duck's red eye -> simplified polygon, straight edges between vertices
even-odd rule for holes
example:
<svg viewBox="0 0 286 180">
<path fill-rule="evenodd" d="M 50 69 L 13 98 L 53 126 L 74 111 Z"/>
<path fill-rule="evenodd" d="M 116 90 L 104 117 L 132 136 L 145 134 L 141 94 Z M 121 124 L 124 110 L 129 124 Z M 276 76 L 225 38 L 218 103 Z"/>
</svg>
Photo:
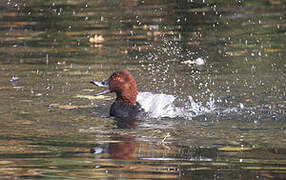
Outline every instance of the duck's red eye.
<svg viewBox="0 0 286 180">
<path fill-rule="evenodd" d="M 121 78 L 117 76 L 118 77 L 114 77 L 113 79 L 119 81 L 121 80 Z"/>
</svg>

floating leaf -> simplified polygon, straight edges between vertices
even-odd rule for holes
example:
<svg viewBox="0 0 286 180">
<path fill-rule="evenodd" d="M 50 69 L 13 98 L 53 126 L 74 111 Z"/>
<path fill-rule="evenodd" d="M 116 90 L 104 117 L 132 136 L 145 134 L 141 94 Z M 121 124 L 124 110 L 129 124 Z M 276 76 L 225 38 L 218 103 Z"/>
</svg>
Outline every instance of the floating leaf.
<svg viewBox="0 0 286 180">
<path fill-rule="evenodd" d="M 111 98 L 107 96 L 101 95 L 97 96 L 83 95 L 78 95 L 74 97 L 79 98 L 85 98 L 91 100 L 100 100 L 98 99 L 110 100 Z"/>
<path fill-rule="evenodd" d="M 245 99 L 245 102 L 251 102 L 252 104 L 253 100 L 251 99 Z"/>
<path fill-rule="evenodd" d="M 30 112 L 24 111 L 20 111 L 20 114 L 25 115 L 23 114 L 27 115 L 25 114 L 30 114 Z"/>
<path fill-rule="evenodd" d="M 80 31 L 78 32 L 74 31 L 72 32 L 65 32 L 66 35 L 70 36 L 74 36 L 81 35 L 83 33 Z"/>
<path fill-rule="evenodd" d="M 124 50 L 122 50 L 121 53 L 124 54 L 128 54 L 128 50 L 126 49 Z"/>
<path fill-rule="evenodd" d="M 100 43 L 104 42 L 104 39 L 102 35 L 94 35 L 93 37 L 89 38 L 89 42 L 92 43 Z"/>
<path fill-rule="evenodd" d="M 198 41 L 190 41 L 192 42 L 187 42 L 188 45 L 200 45 L 200 42 Z"/>
<path fill-rule="evenodd" d="M 13 86 L 14 89 L 23 89 L 25 87 L 23 86 Z"/>
<path fill-rule="evenodd" d="M 93 92 L 95 90 L 93 89 L 82 89 L 82 91 L 87 92 Z"/>
<path fill-rule="evenodd" d="M 70 71 L 70 69 L 66 68 L 62 70 L 65 72 Z"/>
<path fill-rule="evenodd" d="M 19 100 L 22 102 L 34 102 L 31 100 Z"/>
<path fill-rule="evenodd" d="M 66 105 L 54 104 L 50 104 L 49 107 L 52 108 L 56 108 L 69 110 L 74 109 L 87 108 L 91 107 L 87 105 L 85 106 L 70 105 Z"/>
<path fill-rule="evenodd" d="M 57 64 L 60 65 L 66 65 L 67 64 L 66 61 L 61 61 L 63 62 L 58 61 Z"/>
<path fill-rule="evenodd" d="M 246 51 L 242 51 L 244 50 L 240 51 L 236 51 L 226 52 L 227 55 L 232 56 L 240 56 L 246 53 Z"/>
<path fill-rule="evenodd" d="M 264 52 L 269 53 L 279 52 L 281 50 L 277 49 L 264 49 Z"/>
<path fill-rule="evenodd" d="M 4 90 L 9 89 L 12 87 L 0 87 L 0 90 Z"/>
<path fill-rule="evenodd" d="M 218 150 L 223 151 L 248 151 L 253 149 L 253 148 L 239 147 L 220 147 L 222 148 L 218 148 Z"/>
<path fill-rule="evenodd" d="M 147 25 L 139 26 L 133 25 L 133 29 L 136 29 L 134 30 L 138 29 L 147 30 L 148 28 L 148 26 Z"/>
<path fill-rule="evenodd" d="M 13 163 L 13 161 L 9 161 L 1 160 L 0 163 L 0 165 L 5 165 Z"/>
<path fill-rule="evenodd" d="M 21 124 L 26 125 L 30 125 L 34 123 L 35 122 L 31 121 L 25 120 L 27 121 L 21 121 Z"/>
</svg>

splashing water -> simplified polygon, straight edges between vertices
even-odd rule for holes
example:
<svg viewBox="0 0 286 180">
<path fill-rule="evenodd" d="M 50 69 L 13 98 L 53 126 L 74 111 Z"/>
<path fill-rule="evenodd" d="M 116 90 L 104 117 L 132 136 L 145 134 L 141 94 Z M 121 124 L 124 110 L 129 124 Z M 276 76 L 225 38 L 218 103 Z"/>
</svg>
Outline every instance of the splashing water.
<svg viewBox="0 0 286 180">
<path fill-rule="evenodd" d="M 150 117 L 155 118 L 167 117 L 171 118 L 180 117 L 188 119 L 192 119 L 192 117 L 198 116 L 203 114 L 208 113 L 214 112 L 216 108 L 213 99 L 211 99 L 207 102 L 205 106 L 200 102 L 195 102 L 191 96 L 188 97 L 188 101 L 186 102 L 178 102 L 176 97 L 172 95 L 162 94 L 154 94 L 150 92 L 139 92 L 137 99 L 137 100 L 141 105 L 144 110 L 148 113 Z"/>
</svg>

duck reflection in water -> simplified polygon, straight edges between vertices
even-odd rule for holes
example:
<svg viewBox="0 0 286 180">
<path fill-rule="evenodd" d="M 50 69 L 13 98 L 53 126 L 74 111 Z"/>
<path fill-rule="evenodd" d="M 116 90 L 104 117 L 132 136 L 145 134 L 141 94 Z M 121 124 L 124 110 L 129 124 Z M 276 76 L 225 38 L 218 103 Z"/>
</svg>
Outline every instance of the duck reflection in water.
<svg viewBox="0 0 286 180">
<path fill-rule="evenodd" d="M 91 149 L 91 152 L 96 154 L 107 153 L 111 156 L 109 157 L 113 159 L 131 160 L 135 160 L 136 158 L 135 152 L 136 150 L 135 137 L 131 136 L 122 136 L 118 135 L 118 136 L 111 137 L 111 141 L 116 141 L 114 142 L 101 144 L 95 148 Z M 135 129 L 137 120 L 136 118 L 115 118 L 114 120 L 118 129 Z"/>
</svg>

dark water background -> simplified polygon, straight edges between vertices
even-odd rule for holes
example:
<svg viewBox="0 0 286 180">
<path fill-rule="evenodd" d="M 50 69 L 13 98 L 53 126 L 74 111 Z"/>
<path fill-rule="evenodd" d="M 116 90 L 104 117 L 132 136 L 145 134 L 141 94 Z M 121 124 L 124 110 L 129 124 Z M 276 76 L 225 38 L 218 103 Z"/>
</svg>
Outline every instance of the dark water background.
<svg viewBox="0 0 286 180">
<path fill-rule="evenodd" d="M 0 179 L 32 179 L 36 178 L 53 179 L 113 178 L 156 179 L 282 179 L 286 178 L 286 34 L 286 0 L 259 0 L 245 1 L 211 0 L 195 1 L 123 0 L 115 1 L 109 0 L 97 1 L 57 0 L 52 1 L 40 0 L 23 1 L 17 0 L 5 0 L 0 3 L 0 142 Z M 211 103 L 216 108 L 208 113 L 191 117 L 147 119 L 131 122 L 127 126 L 108 117 L 109 107 L 114 98 L 92 99 L 91 95 L 101 90 L 90 85 L 88 81 L 106 79 L 112 72 L 122 68 L 127 69 L 133 74 L 141 91 L 170 94 L 177 96 L 185 106 L 189 105 L 189 96 L 204 107 Z M 181 62 L 203 58 L 207 62 L 203 67 L 189 66 Z"/>
</svg>

